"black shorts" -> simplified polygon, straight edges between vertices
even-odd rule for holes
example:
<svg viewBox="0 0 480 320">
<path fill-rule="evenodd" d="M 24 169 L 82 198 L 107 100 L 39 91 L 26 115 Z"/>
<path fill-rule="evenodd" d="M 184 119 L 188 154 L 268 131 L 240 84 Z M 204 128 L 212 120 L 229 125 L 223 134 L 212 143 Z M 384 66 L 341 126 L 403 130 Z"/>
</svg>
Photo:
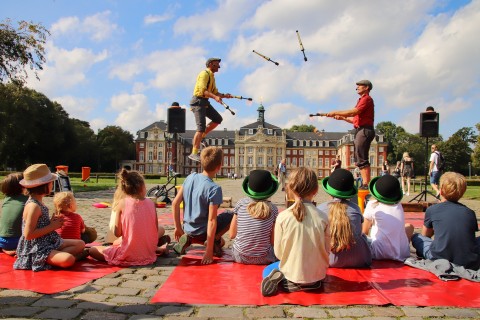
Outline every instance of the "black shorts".
<svg viewBox="0 0 480 320">
<path fill-rule="evenodd" d="M 210 103 L 208 99 L 199 97 L 193 96 L 190 102 L 191 110 L 194 114 L 197 128 L 197 132 L 205 132 L 206 128 L 206 118 L 208 118 L 213 122 L 219 124 L 223 121 L 222 117 Z"/>
</svg>

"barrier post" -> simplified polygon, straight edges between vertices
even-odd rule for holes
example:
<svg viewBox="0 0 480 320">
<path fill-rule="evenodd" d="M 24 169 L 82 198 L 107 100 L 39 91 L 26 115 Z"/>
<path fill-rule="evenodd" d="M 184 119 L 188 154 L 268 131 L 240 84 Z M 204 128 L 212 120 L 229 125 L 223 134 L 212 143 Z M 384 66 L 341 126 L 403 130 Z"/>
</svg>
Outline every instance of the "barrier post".
<svg viewBox="0 0 480 320">
<path fill-rule="evenodd" d="M 369 194 L 369 190 L 359 189 L 358 192 L 358 205 L 360 208 L 362 214 L 363 214 L 365 207 L 365 199 L 368 194 Z"/>
</svg>

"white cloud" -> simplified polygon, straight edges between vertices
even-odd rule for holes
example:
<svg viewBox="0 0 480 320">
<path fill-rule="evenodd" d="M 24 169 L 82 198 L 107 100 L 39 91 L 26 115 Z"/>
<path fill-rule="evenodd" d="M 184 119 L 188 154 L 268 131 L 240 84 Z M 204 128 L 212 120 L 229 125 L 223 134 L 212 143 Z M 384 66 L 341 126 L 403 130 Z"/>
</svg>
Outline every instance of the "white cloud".
<svg viewBox="0 0 480 320">
<path fill-rule="evenodd" d="M 152 14 L 148 15 L 144 18 L 144 24 L 147 25 L 154 24 L 167 21 L 171 19 L 173 17 L 169 14 L 157 15 L 150 15 Z"/>
<path fill-rule="evenodd" d="M 88 119 L 92 110 L 96 108 L 98 103 L 97 103 L 96 99 L 92 98 L 80 98 L 68 95 L 68 96 L 55 97 L 52 100 L 56 101 L 69 113 L 70 117 L 82 120 Z"/>
<path fill-rule="evenodd" d="M 124 93 L 112 97 L 110 103 L 110 110 L 118 113 L 118 114 L 115 120 L 115 124 L 133 133 L 147 126 L 155 121 L 157 121 L 155 112 L 150 109 L 147 97 L 141 94 L 134 94 L 132 95 Z"/>
<path fill-rule="evenodd" d="M 76 16 L 60 18 L 57 22 L 52 25 L 51 30 L 52 35 L 56 36 L 73 34 L 78 35 L 79 33 L 88 35 L 91 40 L 98 42 L 110 38 L 114 33 L 119 31 L 119 28 L 117 24 L 110 22 L 111 11 L 105 11 L 87 17 L 82 20 Z"/>
</svg>

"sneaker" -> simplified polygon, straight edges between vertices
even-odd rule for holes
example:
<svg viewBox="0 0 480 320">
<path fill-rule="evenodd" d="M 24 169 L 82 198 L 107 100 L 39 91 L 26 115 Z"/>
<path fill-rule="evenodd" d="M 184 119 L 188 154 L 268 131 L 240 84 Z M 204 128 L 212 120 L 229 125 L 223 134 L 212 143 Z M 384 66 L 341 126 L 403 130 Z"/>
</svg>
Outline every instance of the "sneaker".
<svg viewBox="0 0 480 320">
<path fill-rule="evenodd" d="M 191 244 L 191 239 L 187 234 L 183 234 L 178 241 L 173 247 L 173 251 L 177 253 L 179 255 L 184 255 L 186 251 L 186 247 L 187 249 Z"/>
<path fill-rule="evenodd" d="M 203 139 L 201 142 L 202 149 L 203 148 L 205 148 L 209 146 L 209 145 L 206 139 Z"/>
<path fill-rule="evenodd" d="M 193 161 L 200 162 L 200 158 L 199 154 L 191 154 L 187 157 Z"/>
<path fill-rule="evenodd" d="M 269 275 L 262 280 L 261 285 L 261 291 L 262 295 L 266 297 L 275 295 L 278 291 L 278 286 L 280 282 L 284 279 L 284 276 L 282 272 L 277 269 L 275 269 L 271 271 Z"/>
</svg>

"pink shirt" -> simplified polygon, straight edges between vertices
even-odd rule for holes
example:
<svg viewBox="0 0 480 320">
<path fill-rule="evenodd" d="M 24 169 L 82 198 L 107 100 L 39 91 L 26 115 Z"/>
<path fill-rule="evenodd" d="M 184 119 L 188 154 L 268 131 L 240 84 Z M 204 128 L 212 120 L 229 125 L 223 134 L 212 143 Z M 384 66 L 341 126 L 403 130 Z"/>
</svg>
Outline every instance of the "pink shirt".
<svg viewBox="0 0 480 320">
<path fill-rule="evenodd" d="M 139 265 L 147 265 L 156 262 L 156 253 L 158 238 L 158 224 L 155 206 L 153 202 L 149 199 L 138 200 L 128 196 L 124 199 L 125 203 L 121 218 L 122 230 L 122 241 L 120 245 L 116 246 L 111 246 L 104 251 L 104 255 L 107 262 L 112 265 L 130 266 Z"/>
</svg>

